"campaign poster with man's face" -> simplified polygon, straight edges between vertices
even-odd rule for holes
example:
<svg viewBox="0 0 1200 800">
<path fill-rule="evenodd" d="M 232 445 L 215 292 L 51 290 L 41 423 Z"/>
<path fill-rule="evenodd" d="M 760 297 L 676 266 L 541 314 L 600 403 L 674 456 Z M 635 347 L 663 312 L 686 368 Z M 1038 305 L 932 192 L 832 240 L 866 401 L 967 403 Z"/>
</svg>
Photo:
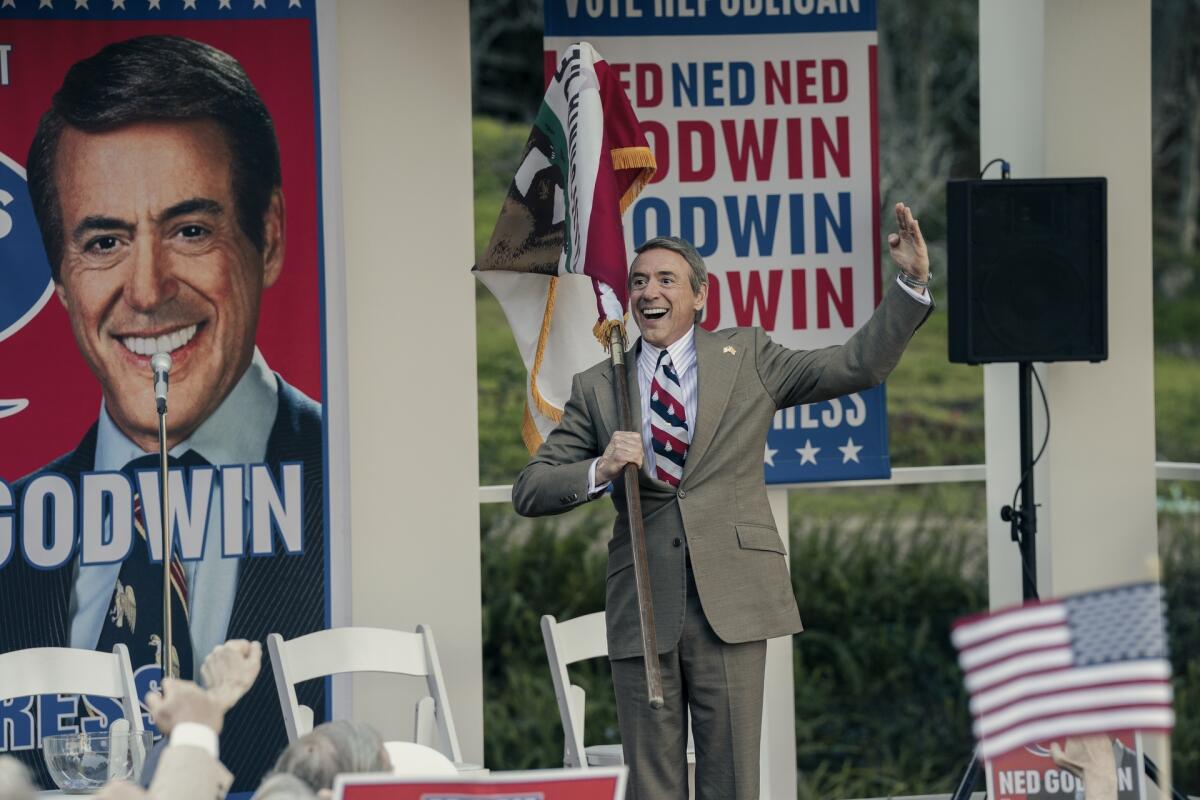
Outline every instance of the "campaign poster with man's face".
<svg viewBox="0 0 1200 800">
<path fill-rule="evenodd" d="M 316 13 L 313 0 L 0 0 L 0 397 L 0 652 L 50 646 L 128 652 L 140 696 L 158 687 L 166 663 L 180 676 L 200 681 L 205 656 L 228 638 L 263 641 L 270 632 L 290 638 L 327 627 L 329 616 L 325 456 L 322 208 Z M 39 748 L 47 736 L 105 730 L 121 713 L 118 700 L 57 694 L 0 701 L 0 752 L 21 754 L 50 789 Z M 287 740 L 266 659 L 255 685 L 226 719 L 220 755 L 242 789 L 252 788 Z M 167 494 L 173 546 L 165 569 L 159 441 L 163 421 L 170 457 Z M 300 702 L 326 715 L 325 686 L 300 686 Z M 170 577 L 170 626 L 166 621 L 164 572 Z"/>
</svg>

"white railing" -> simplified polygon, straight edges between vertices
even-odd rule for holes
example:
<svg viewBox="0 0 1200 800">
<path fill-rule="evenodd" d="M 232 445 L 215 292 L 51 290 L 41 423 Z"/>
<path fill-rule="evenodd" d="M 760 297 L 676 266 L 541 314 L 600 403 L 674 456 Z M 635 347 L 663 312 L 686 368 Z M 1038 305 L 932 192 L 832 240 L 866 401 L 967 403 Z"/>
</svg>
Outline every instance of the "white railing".
<svg viewBox="0 0 1200 800">
<path fill-rule="evenodd" d="M 783 484 L 774 484 L 769 488 L 795 490 L 822 488 L 854 488 L 886 486 L 949 483 L 982 482 L 986 479 L 986 466 L 981 464 L 899 468 L 893 469 L 891 478 L 853 481 L 819 482 Z M 1200 481 L 1200 463 L 1156 462 L 1156 479 L 1161 480 Z M 479 487 L 479 503 L 511 503 L 511 485 L 493 485 Z"/>
</svg>

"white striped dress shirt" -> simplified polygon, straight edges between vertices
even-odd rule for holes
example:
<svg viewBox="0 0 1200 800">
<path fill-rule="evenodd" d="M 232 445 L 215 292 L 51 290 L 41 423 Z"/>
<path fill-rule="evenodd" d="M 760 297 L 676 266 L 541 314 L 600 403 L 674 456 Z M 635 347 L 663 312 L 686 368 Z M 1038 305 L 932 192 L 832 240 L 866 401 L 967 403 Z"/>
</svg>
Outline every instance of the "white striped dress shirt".
<svg viewBox="0 0 1200 800">
<path fill-rule="evenodd" d="M 666 348 L 681 386 L 690 442 L 695 440 L 695 422 L 697 411 L 697 378 L 695 340 L 695 328 L 693 325 L 684 336 Z M 642 339 L 637 361 L 644 458 L 643 469 L 648 476 L 655 477 L 655 456 L 652 446 L 650 403 L 650 389 L 657 366 L 658 357 L 662 349 L 648 343 Z M 597 484 L 595 478 L 596 458 L 589 467 L 589 496 L 607 490 L 609 483 Z"/>
</svg>

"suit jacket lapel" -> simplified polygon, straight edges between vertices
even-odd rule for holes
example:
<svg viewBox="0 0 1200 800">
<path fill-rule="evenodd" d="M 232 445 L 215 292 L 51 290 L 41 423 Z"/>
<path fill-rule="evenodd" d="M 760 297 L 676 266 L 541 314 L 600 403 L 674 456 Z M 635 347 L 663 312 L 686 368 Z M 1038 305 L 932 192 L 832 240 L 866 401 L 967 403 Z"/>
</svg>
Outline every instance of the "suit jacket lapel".
<svg viewBox="0 0 1200 800">
<path fill-rule="evenodd" d="M 613 375 L 606 372 L 603 376 L 608 380 L 604 383 L 597 383 L 594 388 L 603 423 L 612 431 L 623 430 L 620 418 L 620 411 L 615 392 L 616 382 Z M 627 385 L 629 389 L 633 430 L 640 431 L 641 422 L 640 393 L 637 370 L 637 358 L 640 340 L 626 351 L 624 364 Z M 608 442 L 597 442 L 602 450 Z"/>
<path fill-rule="evenodd" d="M 702 459 L 713 441 L 717 427 L 728 403 L 744 352 L 725 350 L 722 344 L 725 340 L 697 326 L 695 330 L 696 363 L 697 375 L 697 417 L 695 430 L 684 467 L 682 482 L 686 482 L 695 465 Z"/>
</svg>

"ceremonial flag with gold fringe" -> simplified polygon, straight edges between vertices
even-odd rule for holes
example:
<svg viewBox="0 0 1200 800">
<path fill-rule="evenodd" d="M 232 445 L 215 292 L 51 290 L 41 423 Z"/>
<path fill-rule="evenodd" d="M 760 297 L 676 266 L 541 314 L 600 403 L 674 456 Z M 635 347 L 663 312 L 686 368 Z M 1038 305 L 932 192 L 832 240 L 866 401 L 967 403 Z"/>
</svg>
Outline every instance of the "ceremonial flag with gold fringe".
<svg viewBox="0 0 1200 800">
<path fill-rule="evenodd" d="M 570 45 L 552 78 L 528 138 L 522 162 L 509 189 L 489 243 L 474 272 L 501 302 L 528 371 L 526 412 L 521 433 L 532 453 L 560 420 L 574 374 L 603 359 L 610 329 L 623 324 L 628 302 L 626 278 L 627 264 L 621 216 L 655 172 L 655 160 L 623 89 L 606 62 L 588 43 Z"/>
</svg>

